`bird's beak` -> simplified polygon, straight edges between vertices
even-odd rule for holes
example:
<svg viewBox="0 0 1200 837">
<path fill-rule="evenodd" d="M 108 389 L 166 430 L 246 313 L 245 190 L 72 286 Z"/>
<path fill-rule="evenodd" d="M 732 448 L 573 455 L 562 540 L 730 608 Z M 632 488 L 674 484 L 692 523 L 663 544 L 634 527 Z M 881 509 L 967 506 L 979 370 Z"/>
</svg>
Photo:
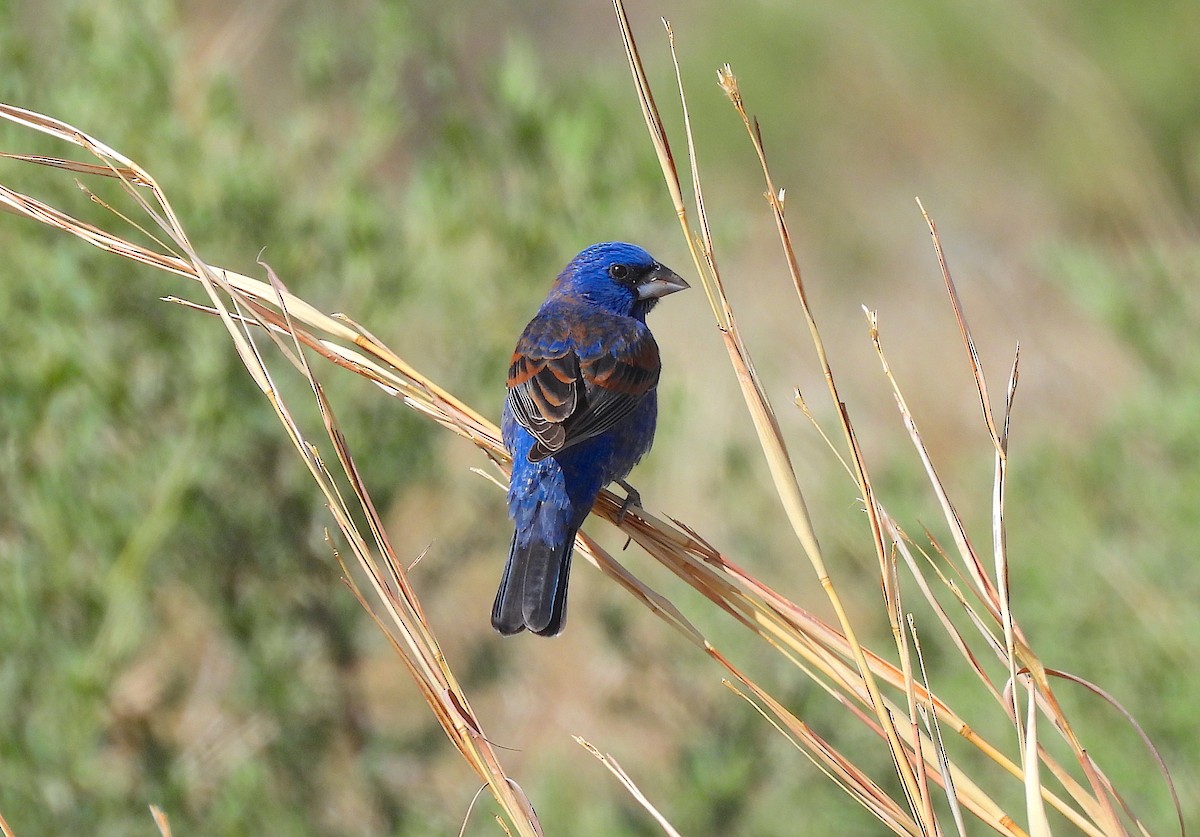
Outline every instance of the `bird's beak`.
<svg viewBox="0 0 1200 837">
<path fill-rule="evenodd" d="M 686 289 L 690 287 L 686 281 L 668 268 L 662 265 L 656 265 L 643 279 L 637 286 L 636 291 L 638 300 L 657 299 L 672 293 Z"/>
</svg>

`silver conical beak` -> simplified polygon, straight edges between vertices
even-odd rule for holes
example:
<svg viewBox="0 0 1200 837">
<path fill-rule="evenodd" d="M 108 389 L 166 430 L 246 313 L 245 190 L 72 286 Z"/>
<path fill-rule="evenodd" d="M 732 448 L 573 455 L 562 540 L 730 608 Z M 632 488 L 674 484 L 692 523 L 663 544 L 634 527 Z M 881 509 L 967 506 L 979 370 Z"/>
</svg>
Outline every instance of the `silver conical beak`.
<svg viewBox="0 0 1200 837">
<path fill-rule="evenodd" d="M 641 300 L 656 299 L 690 287 L 686 281 L 668 268 L 662 265 L 656 265 L 636 287 L 637 298 Z"/>
</svg>

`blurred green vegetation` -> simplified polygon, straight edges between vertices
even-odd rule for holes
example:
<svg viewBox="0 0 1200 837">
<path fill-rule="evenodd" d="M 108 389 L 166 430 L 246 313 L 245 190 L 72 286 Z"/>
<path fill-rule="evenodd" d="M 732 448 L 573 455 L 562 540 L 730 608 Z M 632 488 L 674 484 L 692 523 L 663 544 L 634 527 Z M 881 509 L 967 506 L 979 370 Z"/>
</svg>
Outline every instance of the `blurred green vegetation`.
<svg viewBox="0 0 1200 837">
<path fill-rule="evenodd" d="M 710 82 L 717 63 L 733 61 L 785 185 L 823 327 L 864 346 L 857 304 L 875 304 L 981 548 L 987 537 L 989 453 L 912 194 L 930 199 L 996 387 L 1015 338 L 1022 339 L 1026 374 L 1018 400 L 1009 513 L 1016 611 L 1048 663 L 1099 682 L 1141 719 L 1172 767 L 1193 821 L 1200 816 L 1194 700 L 1200 681 L 1200 434 L 1196 219 L 1200 202 L 1200 52 L 1184 33 L 1200 31 L 1195 2 L 1019 4 L 926 0 L 903 4 L 748 4 L 735 16 L 716 3 L 663 3 L 634 17 L 666 112 L 672 87 L 656 14 L 673 18 L 731 293 L 781 411 L 793 383 L 818 392 L 741 129 Z M 157 300 L 192 289 L 23 220 L 0 216 L 0 811 L 19 833 L 146 834 L 150 802 L 163 806 L 179 834 L 456 834 L 475 787 L 368 621 L 341 587 L 323 535 L 328 513 L 216 322 Z M 157 177 L 206 260 L 253 275 L 259 250 L 295 292 L 324 309 L 345 311 L 485 413 L 498 413 L 510 344 L 564 260 L 595 239 L 634 238 L 680 269 L 688 265 L 631 90 L 607 2 L 549 11 L 541 4 L 308 3 L 15 1 L 0 6 L 0 99 L 68 120 L 138 161 Z M 350 374 L 320 371 L 402 554 L 434 545 L 413 576 L 455 666 L 551 834 L 657 834 L 638 807 L 567 736 L 576 732 L 615 755 L 684 834 L 879 833 L 874 822 L 724 688 L 711 665 L 581 564 L 568 634 L 554 643 L 498 640 L 485 617 L 508 537 L 501 493 L 466 471 L 481 459 Z M 820 611 L 820 596 L 783 526 L 700 295 L 654 314 L 666 358 L 661 442 L 635 477 L 648 503 L 695 525 L 766 581 Z M 885 500 L 913 532 L 937 519 L 869 354 L 835 348 Z M 839 583 L 864 614 L 878 599 L 872 558 L 853 495 L 800 418 L 784 415 Z M 858 755 L 874 745 L 819 694 L 640 555 L 623 556 L 819 732 Z M 1086 744 L 1154 830 L 1171 826 L 1165 789 L 1135 737 L 1102 702 L 1064 686 Z M 950 654 L 926 636 L 933 685 L 986 730 L 1005 724 Z M 3 180 L 112 229 L 117 222 L 57 173 L 3 161 Z M 0 151 L 61 154 L 63 149 L 2 126 Z M 290 404 L 315 428 L 303 387 L 289 380 Z M 860 756 L 886 782 L 891 766 L 878 753 Z M 494 827 L 476 810 L 471 834 Z"/>
</svg>

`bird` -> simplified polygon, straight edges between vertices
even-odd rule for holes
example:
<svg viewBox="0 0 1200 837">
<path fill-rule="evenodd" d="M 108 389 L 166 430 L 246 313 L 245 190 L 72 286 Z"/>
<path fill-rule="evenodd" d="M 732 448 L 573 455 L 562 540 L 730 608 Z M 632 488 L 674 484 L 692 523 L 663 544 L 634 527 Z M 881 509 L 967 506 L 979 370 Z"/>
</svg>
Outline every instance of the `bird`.
<svg viewBox="0 0 1200 837">
<path fill-rule="evenodd" d="M 513 460 L 507 505 L 515 530 L 491 614 L 492 627 L 505 636 L 528 630 L 543 637 L 561 634 L 565 622 L 568 579 L 575 536 L 600 492 L 608 483 L 621 482 L 628 494 L 623 511 L 641 500 L 623 479 L 652 445 L 657 417 L 656 392 L 661 366 L 659 349 L 645 318 L 662 297 L 690 287 L 687 282 L 638 246 L 618 241 L 593 244 L 577 254 L 557 277 L 539 310 L 521 334 L 510 362 L 501 424 L 503 441 Z"/>
</svg>

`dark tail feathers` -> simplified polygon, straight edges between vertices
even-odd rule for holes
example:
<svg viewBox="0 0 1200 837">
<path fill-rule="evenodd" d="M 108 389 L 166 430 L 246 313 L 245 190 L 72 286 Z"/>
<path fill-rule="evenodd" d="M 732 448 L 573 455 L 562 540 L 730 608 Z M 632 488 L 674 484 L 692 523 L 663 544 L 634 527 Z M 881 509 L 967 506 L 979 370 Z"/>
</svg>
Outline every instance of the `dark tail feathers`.
<svg viewBox="0 0 1200 837">
<path fill-rule="evenodd" d="M 527 628 L 538 635 L 555 636 L 562 631 L 565 620 L 568 580 L 574 539 L 573 532 L 566 537 L 564 546 L 552 546 L 536 540 L 523 547 L 518 547 L 514 536 L 509 555 L 493 607 L 491 620 L 495 630 L 504 635 L 513 635 Z"/>
</svg>

